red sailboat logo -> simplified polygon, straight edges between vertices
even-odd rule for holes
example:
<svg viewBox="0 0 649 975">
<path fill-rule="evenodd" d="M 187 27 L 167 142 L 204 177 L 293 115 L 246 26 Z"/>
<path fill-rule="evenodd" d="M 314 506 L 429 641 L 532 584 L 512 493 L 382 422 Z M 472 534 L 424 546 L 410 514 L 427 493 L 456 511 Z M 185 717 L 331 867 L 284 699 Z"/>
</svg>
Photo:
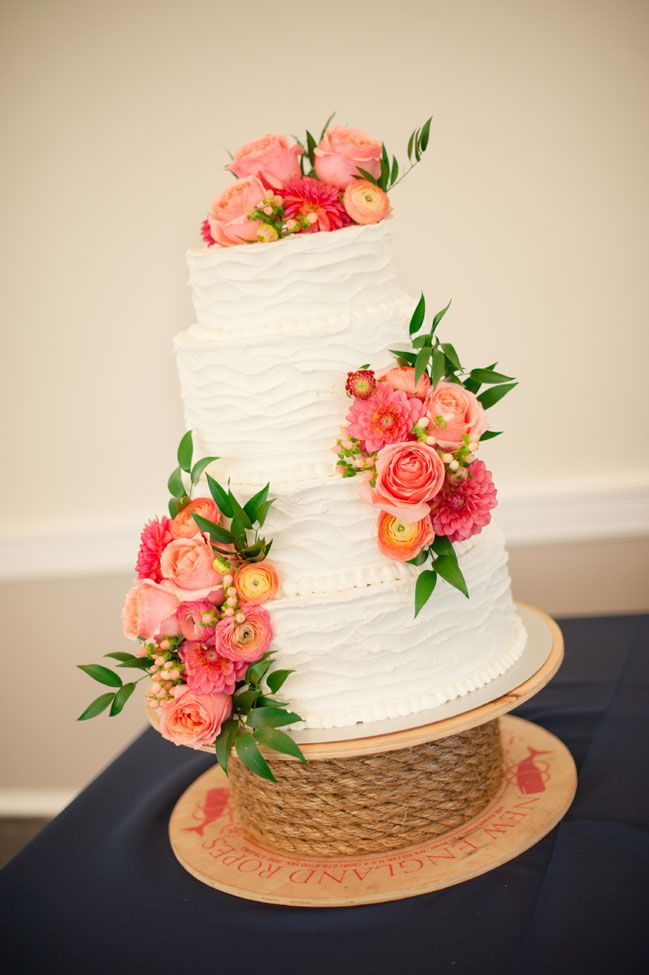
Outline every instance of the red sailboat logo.
<svg viewBox="0 0 649 975">
<path fill-rule="evenodd" d="M 528 745 L 528 754 L 520 761 L 509 767 L 507 779 L 511 782 L 515 781 L 522 795 L 537 794 L 545 791 L 545 784 L 549 777 L 549 763 L 545 761 L 537 762 L 537 756 L 551 753 L 547 750 L 538 750 Z"/>
<path fill-rule="evenodd" d="M 203 819 L 197 826 L 185 827 L 183 831 L 194 832 L 202 837 L 207 826 L 219 819 L 225 810 L 228 804 L 229 794 L 229 790 L 225 788 L 213 788 L 208 790 L 202 801 L 197 804 L 192 814 L 193 819 Z"/>
</svg>

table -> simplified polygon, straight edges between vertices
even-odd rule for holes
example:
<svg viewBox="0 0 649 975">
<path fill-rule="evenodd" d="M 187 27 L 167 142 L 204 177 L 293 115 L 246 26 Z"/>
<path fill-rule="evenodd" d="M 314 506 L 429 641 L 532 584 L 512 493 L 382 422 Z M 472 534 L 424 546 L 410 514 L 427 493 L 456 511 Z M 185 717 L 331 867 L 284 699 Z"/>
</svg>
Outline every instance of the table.
<svg viewBox="0 0 649 975">
<path fill-rule="evenodd" d="M 569 620 L 561 623 L 566 642 L 566 661 L 553 682 L 516 712 L 548 728 L 566 743 L 577 761 L 580 779 L 576 800 L 560 826 L 531 850 L 494 871 L 458 886 L 406 901 L 341 910 L 287 908 L 242 901 L 199 884 L 176 863 L 167 840 L 167 823 L 176 798 L 212 759 L 165 742 L 152 730 L 146 731 L 0 874 L 1 959 L 10 975 L 29 973 L 113 975 L 261 972 L 271 975 L 460 973 L 542 975 L 550 973 L 637 973 L 649 966 L 649 616 Z"/>
</svg>

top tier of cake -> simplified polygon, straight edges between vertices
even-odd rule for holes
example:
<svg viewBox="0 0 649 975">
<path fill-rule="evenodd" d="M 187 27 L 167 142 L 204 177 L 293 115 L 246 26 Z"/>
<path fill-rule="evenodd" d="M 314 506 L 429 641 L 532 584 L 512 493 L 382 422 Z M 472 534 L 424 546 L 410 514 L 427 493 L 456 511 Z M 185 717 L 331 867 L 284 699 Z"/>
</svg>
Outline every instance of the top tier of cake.
<svg viewBox="0 0 649 975">
<path fill-rule="evenodd" d="M 273 244 L 250 244 L 224 248 L 214 247 L 190 251 L 187 256 L 196 322 L 206 328 L 238 333 L 241 326 L 260 328 L 334 316 L 357 308 L 391 301 L 397 296 L 397 285 L 392 263 L 390 220 L 371 226 L 356 225 L 331 233 L 324 232 L 285 238 Z"/>
</svg>

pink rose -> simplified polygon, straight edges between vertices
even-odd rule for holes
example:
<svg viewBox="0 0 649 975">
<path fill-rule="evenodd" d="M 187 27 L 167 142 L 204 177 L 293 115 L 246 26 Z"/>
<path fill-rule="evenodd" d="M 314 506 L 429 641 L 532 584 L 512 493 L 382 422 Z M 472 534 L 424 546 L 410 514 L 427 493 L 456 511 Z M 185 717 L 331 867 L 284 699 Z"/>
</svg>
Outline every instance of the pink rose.
<svg viewBox="0 0 649 975">
<path fill-rule="evenodd" d="M 268 612 L 261 606 L 247 606 L 243 608 L 246 620 L 242 623 L 237 623 L 235 617 L 226 617 L 218 623 L 215 632 L 215 644 L 217 652 L 222 656 L 233 661 L 244 661 L 248 663 L 252 663 L 260 659 L 269 647 L 273 636 L 272 626 Z"/>
<path fill-rule="evenodd" d="M 213 635 L 217 619 L 217 615 L 214 603 L 206 599 L 182 602 L 177 608 L 176 615 L 181 633 L 185 640 L 194 641 L 205 641 Z"/>
<path fill-rule="evenodd" d="M 287 180 L 300 175 L 299 159 L 304 150 L 298 144 L 290 144 L 284 135 L 268 134 L 258 139 L 250 142 L 239 149 L 227 169 L 238 177 L 259 176 L 276 189 L 280 189 Z"/>
<path fill-rule="evenodd" d="M 222 576 L 216 572 L 212 566 L 214 558 L 211 547 L 201 534 L 193 538 L 178 538 L 169 543 L 163 552 L 160 563 L 164 583 L 170 583 L 165 587 L 172 590 L 193 593 L 195 599 L 200 599 L 221 586 Z"/>
<path fill-rule="evenodd" d="M 141 637 L 149 640 L 159 635 L 178 636 L 180 632 L 176 616 L 176 612 L 179 602 L 175 595 L 164 588 L 160 584 L 148 579 L 137 580 L 127 595 L 122 612 L 123 629 L 126 637 L 133 640 Z"/>
<path fill-rule="evenodd" d="M 180 510 L 171 523 L 171 533 L 174 538 L 191 538 L 201 531 L 193 517 L 194 513 L 218 525 L 220 518 L 220 513 L 216 503 L 210 498 L 200 497 L 192 500 Z"/>
<path fill-rule="evenodd" d="M 394 391 L 404 391 L 410 396 L 416 397 L 423 400 L 430 386 L 430 380 L 427 374 L 422 374 L 416 386 L 414 381 L 415 371 L 414 367 L 405 366 L 391 368 L 379 377 L 381 381 L 388 383 Z"/>
<path fill-rule="evenodd" d="M 262 182 L 254 175 L 237 181 L 213 201 L 208 216 L 208 222 L 212 236 L 217 243 L 223 246 L 231 246 L 257 240 L 258 223 L 248 219 L 248 215 L 255 210 L 268 193 Z"/>
<path fill-rule="evenodd" d="M 232 709 L 232 698 L 223 694 L 197 694 L 191 691 L 187 685 L 177 685 L 172 692 L 174 696 L 160 706 L 160 732 L 163 737 L 177 745 L 183 745 L 196 749 L 213 744 L 220 731 L 223 722 L 230 716 Z"/>
<path fill-rule="evenodd" d="M 315 168 L 318 179 L 344 190 L 359 173 L 359 166 L 376 178 L 380 173 L 380 163 L 382 152 L 382 143 L 372 139 L 365 133 L 357 129 L 335 126 L 326 130 L 319 145 L 315 150 Z"/>
<path fill-rule="evenodd" d="M 424 402 L 431 420 L 431 424 L 427 432 L 435 438 L 440 447 L 450 450 L 454 450 L 461 446 L 464 435 L 477 442 L 487 426 L 485 412 L 482 406 L 474 394 L 457 383 L 441 382 L 428 391 Z"/>
<path fill-rule="evenodd" d="M 346 186 L 343 196 L 343 205 L 349 217 L 356 223 L 362 225 L 376 224 L 385 218 L 391 211 L 390 199 L 383 190 L 366 179 L 353 180 Z"/>
<path fill-rule="evenodd" d="M 429 501 L 439 493 L 445 481 L 445 468 L 436 450 L 427 444 L 419 442 L 405 442 L 386 446 L 379 451 L 376 463 L 376 485 L 374 489 L 367 485 L 370 493 L 368 499 L 375 505 L 406 524 L 410 524 L 426 517 L 429 513 Z"/>
</svg>

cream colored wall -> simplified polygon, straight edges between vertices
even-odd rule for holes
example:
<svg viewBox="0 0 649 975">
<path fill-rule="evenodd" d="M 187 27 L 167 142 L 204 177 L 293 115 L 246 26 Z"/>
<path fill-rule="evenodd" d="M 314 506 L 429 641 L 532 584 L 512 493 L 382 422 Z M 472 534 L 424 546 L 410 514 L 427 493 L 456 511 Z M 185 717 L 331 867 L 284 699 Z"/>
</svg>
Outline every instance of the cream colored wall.
<svg viewBox="0 0 649 975">
<path fill-rule="evenodd" d="M 5 198 L 1 244 L 2 404 L 5 471 L 0 481 L 0 536 L 50 537 L 55 530 L 100 533 L 159 510 L 182 419 L 171 349 L 172 335 L 192 322 L 183 252 L 197 241 L 200 221 L 212 196 L 226 185 L 224 144 L 232 148 L 267 129 L 290 132 L 318 126 L 335 107 L 341 121 L 361 125 L 402 153 L 409 130 L 433 112 L 431 146 L 419 169 L 394 193 L 396 248 L 403 283 L 414 295 L 423 287 L 433 307 L 454 301 L 445 332 L 470 362 L 482 364 L 496 357 L 520 378 L 522 387 L 497 410 L 507 436 L 489 446 L 489 461 L 505 494 L 610 487 L 649 483 L 646 439 L 648 132 L 647 123 L 649 4 L 627 0 L 403 2 L 346 3 L 332 0 L 322 9 L 288 0 L 275 9 L 264 3 L 48 0 L 5 0 L 0 9 L 3 149 L 0 176 Z M 122 645 L 118 616 L 127 576 L 13 583 L 3 587 L 4 657 L 10 657 L 20 695 L 0 712 L 2 742 L 12 742 L 0 789 L 76 788 L 93 773 L 141 723 L 137 706 L 117 721 L 73 722 L 93 688 L 71 665 Z M 642 608 L 647 599 L 636 589 L 648 556 L 641 541 L 561 552 L 574 566 L 552 604 L 556 560 L 545 546 L 515 552 L 512 565 L 519 593 L 560 612 Z M 606 571 L 616 577 L 616 600 L 604 602 Z"/>
</svg>

